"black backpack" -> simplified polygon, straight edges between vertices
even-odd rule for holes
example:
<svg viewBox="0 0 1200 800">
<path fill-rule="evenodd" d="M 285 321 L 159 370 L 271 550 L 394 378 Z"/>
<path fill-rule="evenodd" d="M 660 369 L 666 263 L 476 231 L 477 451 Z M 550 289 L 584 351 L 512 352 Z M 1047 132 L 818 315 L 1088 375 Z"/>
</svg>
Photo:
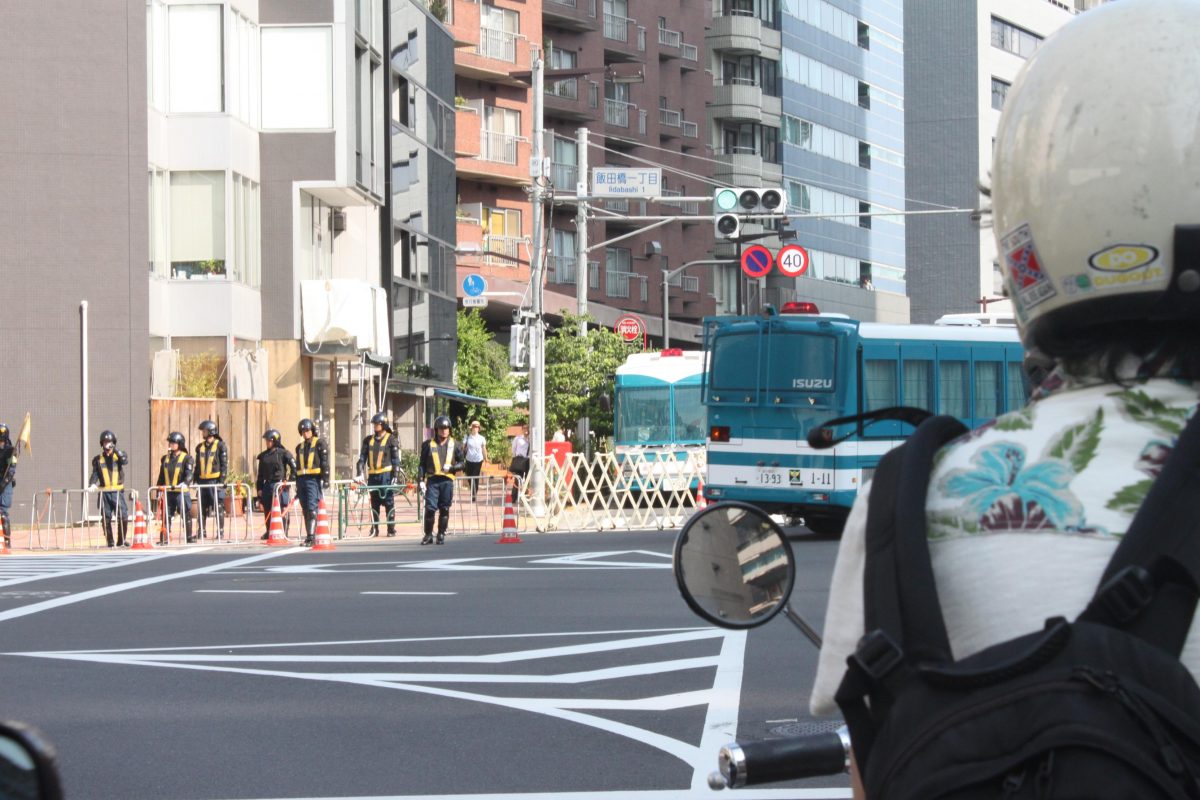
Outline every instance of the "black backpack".
<svg viewBox="0 0 1200 800">
<path fill-rule="evenodd" d="M 1076 621 L 1050 618 L 1042 630 L 998 644 L 959 661 L 953 661 L 933 579 L 925 526 L 925 498 L 935 452 L 967 429 L 951 417 L 934 417 L 921 424 L 909 440 L 880 460 L 869 499 L 865 576 L 866 635 L 859 644 L 836 696 L 852 738 L 856 760 L 869 800 L 974 800 L 978 798 L 1131 798 L 1200 798 L 1200 688 L 1178 658 L 1194 615 L 1200 579 L 1200 413 L 1191 420 L 1111 560 L 1092 602 Z"/>
</svg>

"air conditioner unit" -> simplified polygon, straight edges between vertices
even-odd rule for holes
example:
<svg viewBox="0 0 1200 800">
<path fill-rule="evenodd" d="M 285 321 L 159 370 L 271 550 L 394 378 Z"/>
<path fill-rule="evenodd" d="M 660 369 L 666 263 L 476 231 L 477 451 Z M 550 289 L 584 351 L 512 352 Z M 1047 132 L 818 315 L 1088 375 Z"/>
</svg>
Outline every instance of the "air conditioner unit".
<svg viewBox="0 0 1200 800">
<path fill-rule="evenodd" d="M 338 211 L 334 210 L 331 215 L 330 224 L 331 231 L 335 234 L 342 232 L 346 229 L 346 215 L 344 211 Z"/>
</svg>

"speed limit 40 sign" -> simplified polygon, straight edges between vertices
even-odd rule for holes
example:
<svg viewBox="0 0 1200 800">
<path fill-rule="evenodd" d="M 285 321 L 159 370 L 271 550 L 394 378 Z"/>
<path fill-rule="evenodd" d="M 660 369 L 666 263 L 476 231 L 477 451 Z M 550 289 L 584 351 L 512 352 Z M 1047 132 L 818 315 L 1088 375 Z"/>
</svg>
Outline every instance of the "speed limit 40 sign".
<svg viewBox="0 0 1200 800">
<path fill-rule="evenodd" d="M 791 244 L 783 247 L 779 250 L 777 257 L 777 264 L 780 272 L 789 277 L 796 277 L 804 274 L 809 267 L 809 256 L 806 250 L 798 245 Z"/>
</svg>

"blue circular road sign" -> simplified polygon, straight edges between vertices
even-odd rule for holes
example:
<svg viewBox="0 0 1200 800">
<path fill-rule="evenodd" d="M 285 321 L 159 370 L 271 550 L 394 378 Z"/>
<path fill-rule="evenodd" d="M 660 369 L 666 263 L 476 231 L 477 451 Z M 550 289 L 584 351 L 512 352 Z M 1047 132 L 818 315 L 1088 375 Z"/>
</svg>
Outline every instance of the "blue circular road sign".
<svg viewBox="0 0 1200 800">
<path fill-rule="evenodd" d="M 482 295 L 487 289 L 487 281 L 483 276 L 476 274 L 472 274 L 465 277 L 462 282 L 462 286 L 464 294 L 469 297 L 477 297 Z"/>
</svg>

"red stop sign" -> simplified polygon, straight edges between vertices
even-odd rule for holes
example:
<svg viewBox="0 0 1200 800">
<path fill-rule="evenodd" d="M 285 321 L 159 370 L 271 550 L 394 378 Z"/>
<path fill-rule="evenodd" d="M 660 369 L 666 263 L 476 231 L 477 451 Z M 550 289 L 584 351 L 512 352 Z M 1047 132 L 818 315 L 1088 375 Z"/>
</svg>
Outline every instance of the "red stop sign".
<svg viewBox="0 0 1200 800">
<path fill-rule="evenodd" d="M 633 315 L 626 315 L 619 318 L 614 325 L 614 330 L 623 341 L 630 343 L 636 342 L 644 338 L 644 325 L 641 319 Z"/>
</svg>

